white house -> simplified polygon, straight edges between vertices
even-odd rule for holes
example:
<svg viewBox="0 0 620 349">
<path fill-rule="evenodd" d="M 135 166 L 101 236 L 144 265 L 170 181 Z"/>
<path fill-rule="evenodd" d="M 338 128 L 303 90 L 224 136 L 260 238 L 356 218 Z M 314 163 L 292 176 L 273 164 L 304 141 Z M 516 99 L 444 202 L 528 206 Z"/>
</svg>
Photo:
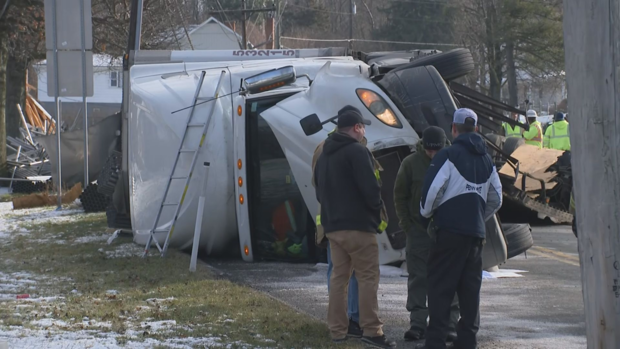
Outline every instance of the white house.
<svg viewBox="0 0 620 349">
<path fill-rule="evenodd" d="M 103 54 L 93 54 L 94 88 L 93 96 L 87 98 L 88 108 L 89 124 L 93 124 L 105 117 L 120 111 L 122 96 L 122 59 Z M 63 124 L 69 129 L 82 127 L 82 97 L 61 97 L 61 112 L 63 119 Z M 55 117 L 56 110 L 53 96 L 48 96 L 47 89 L 47 62 L 44 60 L 33 66 L 38 77 L 36 98 L 41 104 L 51 115 Z"/>
<path fill-rule="evenodd" d="M 182 27 L 176 34 L 178 41 L 173 43 L 171 49 L 192 50 L 192 45 L 194 50 L 236 50 L 242 48 L 242 37 L 233 29 L 213 17 L 211 17 L 201 24 L 189 26 L 187 35 Z M 187 39 L 188 35 L 190 40 Z"/>
</svg>

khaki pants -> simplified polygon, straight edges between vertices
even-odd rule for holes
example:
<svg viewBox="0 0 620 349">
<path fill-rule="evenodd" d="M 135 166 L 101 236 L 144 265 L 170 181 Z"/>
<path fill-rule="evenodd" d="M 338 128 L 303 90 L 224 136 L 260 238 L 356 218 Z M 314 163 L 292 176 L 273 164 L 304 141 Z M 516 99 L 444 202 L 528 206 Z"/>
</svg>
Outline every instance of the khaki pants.
<svg viewBox="0 0 620 349">
<path fill-rule="evenodd" d="M 333 267 L 330 283 L 328 312 L 327 317 L 330 332 L 333 339 L 341 339 L 347 336 L 349 322 L 347 315 L 347 295 L 348 283 L 353 270 L 355 271 L 359 289 L 359 302 L 360 326 L 363 330 L 363 335 L 372 337 L 383 335 L 382 326 L 383 324 L 378 315 L 378 301 L 377 296 L 380 274 L 379 266 L 378 245 L 376 238 L 376 234 L 362 231 L 338 231 L 327 234 L 330 244 Z"/>
</svg>

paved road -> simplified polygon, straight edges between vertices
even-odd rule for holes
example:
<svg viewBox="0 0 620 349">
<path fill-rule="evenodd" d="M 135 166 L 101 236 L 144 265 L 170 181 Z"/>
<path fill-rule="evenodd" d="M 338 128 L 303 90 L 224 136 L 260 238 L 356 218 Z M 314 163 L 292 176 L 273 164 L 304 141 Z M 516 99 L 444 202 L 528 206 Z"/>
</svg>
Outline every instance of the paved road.
<svg viewBox="0 0 620 349">
<path fill-rule="evenodd" d="M 480 348 L 487 349 L 538 348 L 577 349 L 586 348 L 584 315 L 576 240 L 568 226 L 534 227 L 533 233 L 535 245 L 526 256 L 518 256 L 508 261 L 501 269 L 514 269 L 528 271 L 520 278 L 507 278 L 484 280 L 481 297 L 481 329 L 479 335 Z M 322 266 L 275 263 L 252 263 L 211 261 L 212 265 L 226 274 L 232 279 L 263 291 L 321 320 L 325 319 L 328 298 L 325 281 L 326 268 Z M 386 335 L 397 340 L 399 348 L 412 348 L 413 344 L 404 342 L 401 337 L 408 326 L 408 314 L 405 308 L 406 298 L 406 278 L 394 275 L 382 275 L 379 294 L 381 316 L 385 324 Z"/>
</svg>

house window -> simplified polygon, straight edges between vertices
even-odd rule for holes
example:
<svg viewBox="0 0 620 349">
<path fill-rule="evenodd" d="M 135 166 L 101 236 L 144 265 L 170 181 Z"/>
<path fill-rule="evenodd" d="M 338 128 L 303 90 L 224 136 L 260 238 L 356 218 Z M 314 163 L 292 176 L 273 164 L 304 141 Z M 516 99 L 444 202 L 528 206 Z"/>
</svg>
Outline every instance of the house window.
<svg viewBox="0 0 620 349">
<path fill-rule="evenodd" d="M 121 88 L 122 86 L 122 76 L 120 72 L 116 71 L 111 71 L 110 74 L 110 86 L 112 87 L 116 87 Z"/>
</svg>

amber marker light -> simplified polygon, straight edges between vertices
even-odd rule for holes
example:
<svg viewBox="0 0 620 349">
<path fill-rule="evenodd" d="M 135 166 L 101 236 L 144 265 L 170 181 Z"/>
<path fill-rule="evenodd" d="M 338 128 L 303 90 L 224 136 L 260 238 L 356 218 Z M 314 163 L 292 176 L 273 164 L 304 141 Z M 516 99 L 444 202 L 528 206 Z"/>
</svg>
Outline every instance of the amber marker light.
<svg viewBox="0 0 620 349">
<path fill-rule="evenodd" d="M 237 109 L 237 113 L 239 117 L 240 116 L 242 115 L 242 108 L 240 104 Z"/>
<path fill-rule="evenodd" d="M 244 247 L 244 252 L 247 257 L 249 254 L 249 248 L 246 244 Z"/>
<path fill-rule="evenodd" d="M 242 206 L 244 203 L 244 198 L 242 194 L 240 194 L 239 197 L 239 201 Z"/>
<path fill-rule="evenodd" d="M 243 183 L 243 181 L 242 177 L 239 177 L 238 179 L 238 183 L 239 187 L 242 187 Z"/>
<path fill-rule="evenodd" d="M 240 159 L 238 159 L 237 165 L 239 170 L 242 169 L 242 160 Z"/>
</svg>

